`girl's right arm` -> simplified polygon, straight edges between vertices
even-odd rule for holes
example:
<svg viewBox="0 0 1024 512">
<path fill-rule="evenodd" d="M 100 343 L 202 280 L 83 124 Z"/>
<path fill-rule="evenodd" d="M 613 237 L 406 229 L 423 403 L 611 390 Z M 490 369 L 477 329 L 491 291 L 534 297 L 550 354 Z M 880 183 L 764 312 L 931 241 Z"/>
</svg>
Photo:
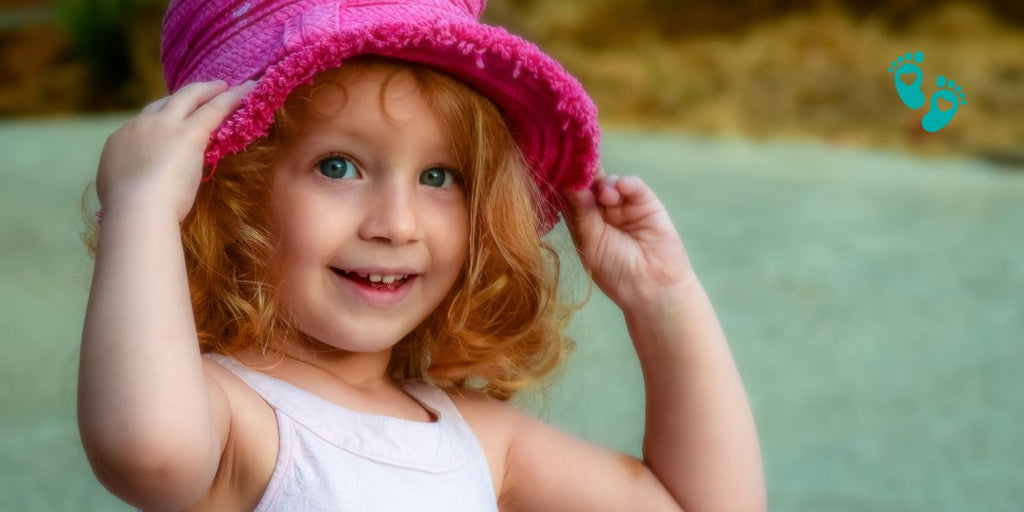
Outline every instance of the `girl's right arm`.
<svg viewBox="0 0 1024 512">
<path fill-rule="evenodd" d="M 78 397 L 79 427 L 84 449 L 98 479 L 113 493 L 133 505 L 148 509 L 181 509 L 199 500 L 210 488 L 217 473 L 231 418 L 224 390 L 204 374 L 190 300 L 179 225 L 192 206 L 201 179 L 203 155 L 210 133 L 236 108 L 251 84 L 228 89 L 224 82 L 194 83 L 151 105 L 109 137 L 101 158 L 97 178 L 97 193 L 104 212 L 81 346 Z"/>
</svg>

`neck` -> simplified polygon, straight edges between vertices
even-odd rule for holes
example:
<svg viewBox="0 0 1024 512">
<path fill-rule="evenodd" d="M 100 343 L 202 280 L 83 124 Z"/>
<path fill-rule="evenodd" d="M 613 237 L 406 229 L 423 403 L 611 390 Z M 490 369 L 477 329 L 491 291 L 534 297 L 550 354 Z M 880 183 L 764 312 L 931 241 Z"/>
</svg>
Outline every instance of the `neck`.
<svg viewBox="0 0 1024 512">
<path fill-rule="evenodd" d="M 369 353 L 352 352 L 334 349 L 330 350 L 313 352 L 300 349 L 286 349 L 284 353 L 285 359 L 294 365 L 301 365 L 341 381 L 355 388 L 365 390 L 378 387 L 382 384 L 390 384 L 391 380 L 387 374 L 387 368 L 390 360 L 391 348 L 382 351 Z"/>
<path fill-rule="evenodd" d="M 272 358 L 277 362 L 268 361 L 269 356 L 260 356 L 258 351 L 250 351 L 248 355 L 252 361 L 271 365 L 286 373 L 312 373 L 340 381 L 354 388 L 366 390 L 392 384 L 387 372 L 392 350 L 391 347 L 377 352 L 355 352 L 338 349 L 300 335 L 300 339 L 294 339 L 287 343 L 280 355 Z"/>
</svg>

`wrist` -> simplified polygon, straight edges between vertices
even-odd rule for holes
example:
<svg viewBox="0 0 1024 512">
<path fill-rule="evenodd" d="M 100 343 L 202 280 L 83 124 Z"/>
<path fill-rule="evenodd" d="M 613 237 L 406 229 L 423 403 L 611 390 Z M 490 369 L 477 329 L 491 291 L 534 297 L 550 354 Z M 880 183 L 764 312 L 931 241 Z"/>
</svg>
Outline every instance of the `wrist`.
<svg viewBox="0 0 1024 512">
<path fill-rule="evenodd" d="M 693 351 L 722 336 L 714 310 L 709 298 L 699 280 L 693 278 L 646 301 L 636 303 L 623 311 L 627 328 L 646 376 L 671 361 L 691 360 Z"/>
<path fill-rule="evenodd" d="M 115 212 L 120 216 L 122 211 L 134 216 L 136 212 L 149 212 L 153 213 L 166 212 L 171 215 L 179 222 L 188 214 L 195 200 L 198 186 L 188 191 L 182 190 L 180 184 L 154 173 L 149 175 L 136 177 L 103 187 L 97 186 L 98 197 L 104 219 Z M 196 186 L 200 180 L 196 179 Z"/>
<path fill-rule="evenodd" d="M 681 309 L 696 296 L 704 295 L 704 290 L 697 276 L 691 269 L 682 279 L 675 283 L 656 287 L 648 287 L 641 291 L 631 300 L 625 302 L 620 306 L 627 319 L 648 317 L 652 315 L 665 315 Z"/>
<path fill-rule="evenodd" d="M 151 221 L 165 218 L 174 220 L 177 225 L 183 217 L 178 214 L 179 207 L 172 202 L 166 195 L 158 192 L 150 193 L 143 193 L 139 191 L 124 191 L 124 193 L 107 195 L 101 202 L 101 207 L 96 213 L 97 219 L 105 224 L 111 222 L 111 217 L 141 217 Z"/>
<path fill-rule="evenodd" d="M 165 231 L 172 230 L 180 233 L 180 222 L 174 208 L 157 201 L 148 201 L 141 198 L 132 198 L 126 197 L 116 201 L 108 201 L 96 212 L 97 220 L 101 222 L 98 242 L 103 246 L 103 240 L 115 232 L 128 234 L 133 233 L 132 237 L 143 236 L 158 231 Z M 119 240 L 125 235 L 115 235 Z"/>
</svg>

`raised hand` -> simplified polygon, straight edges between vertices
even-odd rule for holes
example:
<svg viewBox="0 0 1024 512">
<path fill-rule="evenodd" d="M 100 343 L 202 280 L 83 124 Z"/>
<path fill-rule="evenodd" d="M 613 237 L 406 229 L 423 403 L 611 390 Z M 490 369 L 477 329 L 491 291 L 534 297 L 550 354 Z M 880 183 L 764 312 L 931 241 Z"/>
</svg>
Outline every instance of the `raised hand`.
<svg viewBox="0 0 1024 512">
<path fill-rule="evenodd" d="M 591 188 L 577 192 L 565 192 L 568 199 L 567 223 L 584 265 L 591 271 L 594 281 L 603 292 L 621 308 L 641 302 L 665 297 L 693 277 L 693 272 L 682 241 L 665 208 L 648 186 L 637 176 L 604 176 L 601 168 Z"/>
<path fill-rule="evenodd" d="M 191 83 L 171 95 L 151 103 L 109 137 L 102 153 L 97 176 L 97 194 L 105 213 L 118 208 L 121 202 L 163 203 L 175 213 L 180 222 L 192 207 L 202 176 L 203 155 L 210 135 L 220 122 L 238 106 L 245 95 L 251 90 L 253 82 L 246 82 L 230 89 L 224 81 Z"/>
</svg>

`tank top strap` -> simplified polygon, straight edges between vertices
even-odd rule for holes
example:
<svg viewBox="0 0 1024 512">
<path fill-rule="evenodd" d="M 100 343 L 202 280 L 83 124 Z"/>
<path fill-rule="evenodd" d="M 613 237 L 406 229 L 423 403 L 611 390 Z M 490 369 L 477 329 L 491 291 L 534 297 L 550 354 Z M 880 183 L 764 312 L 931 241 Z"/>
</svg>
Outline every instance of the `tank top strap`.
<svg viewBox="0 0 1024 512">
<path fill-rule="evenodd" d="M 445 391 L 436 385 L 420 380 L 409 380 L 402 383 L 402 387 L 422 404 L 435 412 L 450 426 L 454 428 L 464 436 L 476 437 L 462 416 L 456 405 Z"/>
<path fill-rule="evenodd" d="M 215 353 L 205 353 L 204 357 L 212 359 L 229 370 L 252 388 L 274 409 L 291 412 L 289 404 L 294 400 L 294 390 L 287 386 L 282 386 L 280 380 L 250 368 L 246 366 L 231 356 Z"/>
<path fill-rule="evenodd" d="M 483 446 L 476 434 L 466 421 L 451 398 L 442 388 L 425 381 L 406 381 L 403 385 L 407 392 L 427 407 L 438 412 L 448 429 L 458 441 L 476 469 L 480 484 L 491 490 L 489 494 L 490 499 L 497 499 L 493 492 L 493 483 L 489 464 Z"/>
</svg>

